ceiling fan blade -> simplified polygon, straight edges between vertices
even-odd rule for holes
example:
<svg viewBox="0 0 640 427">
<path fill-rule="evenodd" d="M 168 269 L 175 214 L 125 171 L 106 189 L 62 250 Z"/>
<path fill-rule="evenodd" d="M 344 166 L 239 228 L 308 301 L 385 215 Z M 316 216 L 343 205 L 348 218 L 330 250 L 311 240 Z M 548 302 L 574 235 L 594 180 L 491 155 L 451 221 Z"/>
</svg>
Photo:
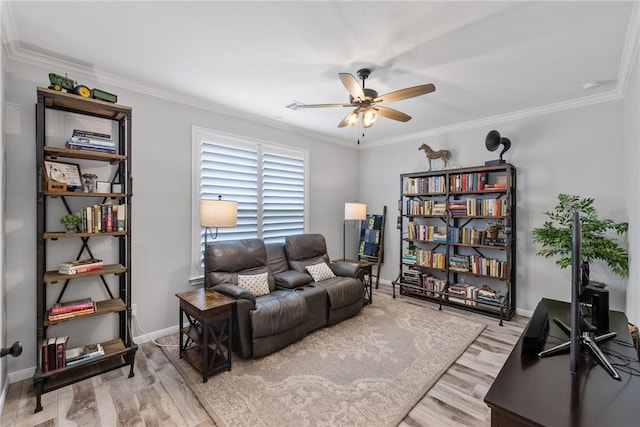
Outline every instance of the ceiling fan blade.
<svg viewBox="0 0 640 427">
<path fill-rule="evenodd" d="M 364 101 L 366 97 L 363 90 L 358 81 L 352 74 L 346 73 L 339 73 L 340 79 L 347 90 L 355 101 Z"/>
<path fill-rule="evenodd" d="M 311 108 L 317 108 L 338 107 L 351 107 L 355 105 L 351 104 L 306 104 L 294 103 L 287 106 L 287 107 L 294 110 L 300 109 Z"/>
<path fill-rule="evenodd" d="M 388 93 L 378 97 L 372 101 L 375 103 L 391 102 L 410 98 L 420 96 L 425 94 L 430 93 L 435 91 L 435 86 L 432 84 L 424 84 L 426 85 L 421 85 L 403 89 Z"/>
<path fill-rule="evenodd" d="M 386 107 L 380 106 L 375 106 L 374 109 L 381 115 L 387 118 L 403 122 L 409 121 L 412 117 L 406 114 L 394 109 Z"/>
</svg>

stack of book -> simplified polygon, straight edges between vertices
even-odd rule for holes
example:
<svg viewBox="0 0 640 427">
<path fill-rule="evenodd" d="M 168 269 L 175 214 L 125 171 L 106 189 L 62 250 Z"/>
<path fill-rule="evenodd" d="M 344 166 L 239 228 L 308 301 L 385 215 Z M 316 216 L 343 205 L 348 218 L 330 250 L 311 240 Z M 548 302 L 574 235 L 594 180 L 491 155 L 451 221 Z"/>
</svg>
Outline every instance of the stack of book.
<svg viewBox="0 0 640 427">
<path fill-rule="evenodd" d="M 477 298 L 479 306 L 488 306 L 495 309 L 495 305 L 501 305 L 504 298 L 501 291 L 492 289 L 486 285 L 479 289 L 478 292 Z M 487 304 L 481 304 L 483 303 L 489 303 Z"/>
<path fill-rule="evenodd" d="M 103 269 L 103 261 L 100 259 L 89 258 L 87 259 L 65 262 L 59 264 L 58 272 L 62 274 L 72 275 L 82 273 L 99 270 Z"/>
<path fill-rule="evenodd" d="M 477 298 L 479 289 L 473 285 L 462 283 L 450 284 L 447 291 L 449 294 L 448 298 L 450 302 L 472 306 L 476 306 L 476 302 L 475 299 Z"/>
<path fill-rule="evenodd" d="M 81 347 L 74 348 L 66 350 L 65 354 L 66 366 L 71 366 L 91 360 L 104 355 L 105 353 L 101 345 L 99 343 L 95 344 L 91 344 Z"/>
<path fill-rule="evenodd" d="M 67 336 L 56 337 L 46 338 L 42 340 L 42 369 L 44 373 L 65 367 L 65 353 L 66 347 L 69 337 Z"/>
<path fill-rule="evenodd" d="M 468 256 L 454 254 L 450 256 L 450 261 L 449 266 L 450 270 L 455 271 L 464 272 L 468 272 L 470 263 Z"/>
<path fill-rule="evenodd" d="M 80 315 L 90 314 L 96 312 L 96 303 L 89 297 L 86 298 L 53 304 L 50 310 L 48 317 L 49 321 L 56 321 L 71 318 Z"/>
<path fill-rule="evenodd" d="M 117 152 L 116 143 L 112 140 L 110 135 L 96 132 L 75 129 L 73 132 L 73 136 L 66 141 L 66 148 L 78 150 L 96 151 L 105 153 L 114 154 Z"/>
</svg>

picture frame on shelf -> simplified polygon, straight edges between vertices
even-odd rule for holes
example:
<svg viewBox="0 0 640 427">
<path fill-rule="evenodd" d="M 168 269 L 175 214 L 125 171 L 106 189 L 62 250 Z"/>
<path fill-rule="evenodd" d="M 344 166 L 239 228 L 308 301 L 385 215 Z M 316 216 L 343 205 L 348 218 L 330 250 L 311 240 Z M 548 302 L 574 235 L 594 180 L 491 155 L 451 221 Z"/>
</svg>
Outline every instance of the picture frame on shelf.
<svg viewBox="0 0 640 427">
<path fill-rule="evenodd" d="M 66 191 L 69 189 L 81 188 L 83 184 L 82 181 L 80 168 L 79 164 L 48 160 L 44 160 L 43 163 L 45 180 L 46 186 L 48 191 Z"/>
<path fill-rule="evenodd" d="M 96 181 L 96 192 L 99 193 L 111 193 L 112 191 L 112 187 L 110 182 L 104 181 Z"/>
</svg>

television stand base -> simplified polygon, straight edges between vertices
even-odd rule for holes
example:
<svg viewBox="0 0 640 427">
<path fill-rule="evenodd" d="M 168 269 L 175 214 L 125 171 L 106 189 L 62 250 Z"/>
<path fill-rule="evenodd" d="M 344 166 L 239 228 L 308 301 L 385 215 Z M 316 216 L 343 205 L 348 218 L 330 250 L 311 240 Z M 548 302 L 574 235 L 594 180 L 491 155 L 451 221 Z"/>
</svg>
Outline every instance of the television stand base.
<svg viewBox="0 0 640 427">
<path fill-rule="evenodd" d="M 586 349 L 597 362 L 615 379 L 620 381 L 621 377 L 602 352 L 597 345 L 598 342 L 604 341 L 613 338 L 617 335 L 615 332 L 609 332 L 605 334 L 595 336 L 594 332 L 582 332 L 580 338 L 580 345 L 581 349 Z M 541 358 L 557 354 L 570 348 L 571 342 L 566 342 L 538 353 L 538 357 Z M 571 336 L 571 329 L 565 324 L 557 318 L 553 318 L 553 320 L 567 335 Z M 575 371 L 570 373 L 574 375 Z"/>
</svg>

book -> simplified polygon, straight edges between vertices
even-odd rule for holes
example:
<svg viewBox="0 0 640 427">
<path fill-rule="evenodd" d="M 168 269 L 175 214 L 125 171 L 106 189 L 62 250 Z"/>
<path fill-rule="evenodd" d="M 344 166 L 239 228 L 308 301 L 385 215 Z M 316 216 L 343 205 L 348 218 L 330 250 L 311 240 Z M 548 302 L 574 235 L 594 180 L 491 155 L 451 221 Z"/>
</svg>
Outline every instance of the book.
<svg viewBox="0 0 640 427">
<path fill-rule="evenodd" d="M 90 308 L 94 305 L 93 301 L 91 297 L 84 298 L 63 302 L 53 304 L 50 310 L 50 314 L 59 314 L 79 310 Z"/>
<path fill-rule="evenodd" d="M 117 218 L 116 222 L 117 226 L 117 231 L 125 231 L 126 227 L 126 204 L 120 204 L 122 205 L 118 205 L 117 212 Z"/>
<path fill-rule="evenodd" d="M 103 268 L 103 261 L 100 259 L 89 258 L 87 259 L 72 261 L 59 264 L 58 272 L 62 274 L 66 274 L 70 275 L 92 271 L 99 270 Z"/>
<path fill-rule="evenodd" d="M 69 337 L 67 336 L 61 336 L 56 338 L 56 369 L 59 369 L 65 367 L 65 351 L 66 347 Z"/>
<path fill-rule="evenodd" d="M 96 344 L 91 344 L 66 350 L 65 355 L 66 362 L 66 366 L 72 366 L 76 364 L 84 362 L 104 355 L 105 353 L 100 343 L 94 343 Z"/>
<path fill-rule="evenodd" d="M 73 311 L 56 314 L 49 314 L 48 317 L 49 321 L 57 321 L 72 318 L 77 316 L 95 313 L 97 308 L 95 302 L 94 302 L 91 307 L 86 308 Z"/>
<path fill-rule="evenodd" d="M 47 339 L 47 362 L 48 360 L 47 367 L 47 371 L 50 371 L 55 370 L 56 362 L 56 337 L 52 337 Z"/>
<path fill-rule="evenodd" d="M 93 131 L 90 131 L 78 129 L 74 129 L 73 132 L 73 136 L 86 137 L 96 138 L 101 139 L 105 139 L 109 140 L 111 139 L 111 135 L 109 134 L 101 133 Z"/>
</svg>

